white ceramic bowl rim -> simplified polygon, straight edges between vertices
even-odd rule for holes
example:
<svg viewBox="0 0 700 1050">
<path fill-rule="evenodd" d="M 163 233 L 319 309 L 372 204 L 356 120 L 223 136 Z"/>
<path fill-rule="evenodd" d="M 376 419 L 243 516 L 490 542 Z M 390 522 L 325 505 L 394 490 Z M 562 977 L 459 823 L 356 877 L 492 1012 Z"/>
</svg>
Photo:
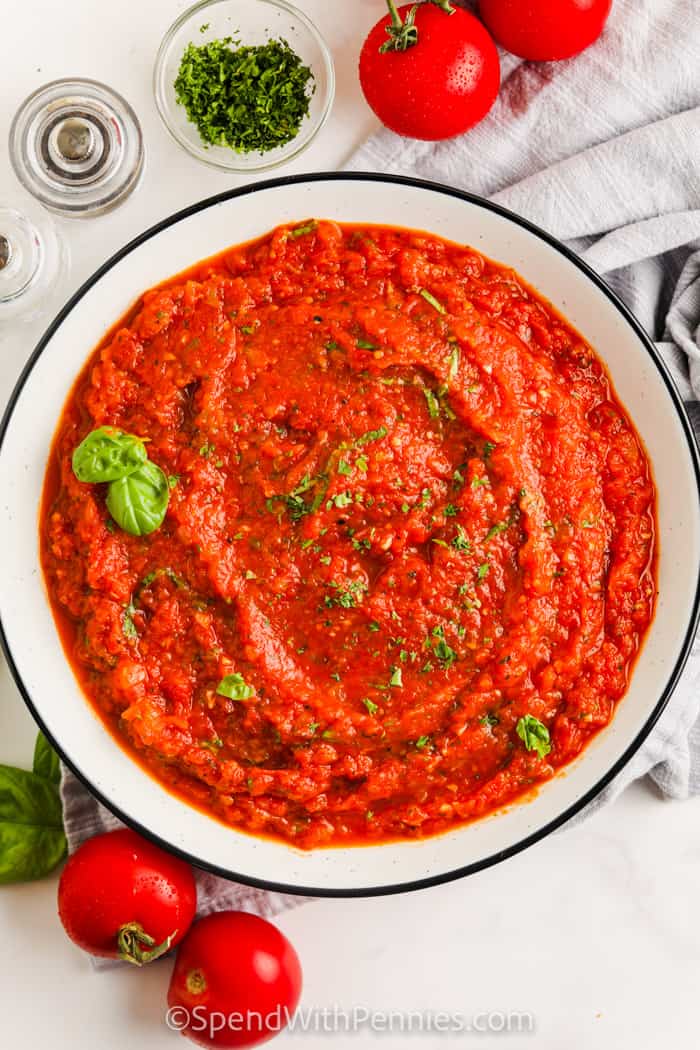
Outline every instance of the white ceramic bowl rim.
<svg viewBox="0 0 700 1050">
<path fill-rule="evenodd" d="M 145 837 L 196 866 L 226 878 L 274 891 L 313 896 L 346 897 L 382 895 L 424 888 L 457 879 L 484 869 L 512 856 L 545 837 L 568 821 L 602 791 L 633 757 L 653 728 L 667 704 L 686 664 L 700 619 L 700 563 L 696 570 L 694 602 L 682 645 L 658 701 L 625 751 L 592 786 L 553 819 L 507 847 L 469 864 L 425 878 L 370 887 L 309 887 L 263 879 L 229 870 L 176 846 L 139 822 L 96 788 L 64 745 L 47 728 L 21 676 L 10 646 L 0 609 L 0 643 L 18 689 L 32 716 L 66 765 L 95 797 L 119 819 Z M 0 422 L 0 454 L 20 395 L 39 358 L 62 323 L 85 295 L 106 273 L 132 251 L 167 228 L 197 213 L 228 200 L 266 190 L 301 184 L 339 180 L 384 183 L 444 194 L 491 212 L 523 228 L 557 251 L 582 272 L 612 304 L 643 345 L 656 368 L 677 414 L 686 441 L 700 501 L 700 455 L 693 430 L 683 403 L 665 364 L 654 345 L 638 321 L 602 278 L 561 242 L 517 214 L 478 196 L 437 183 L 401 176 L 356 172 L 330 172 L 273 178 L 218 194 L 181 210 L 151 227 L 120 249 L 87 280 L 65 305 L 43 335 L 23 369 Z"/>
</svg>

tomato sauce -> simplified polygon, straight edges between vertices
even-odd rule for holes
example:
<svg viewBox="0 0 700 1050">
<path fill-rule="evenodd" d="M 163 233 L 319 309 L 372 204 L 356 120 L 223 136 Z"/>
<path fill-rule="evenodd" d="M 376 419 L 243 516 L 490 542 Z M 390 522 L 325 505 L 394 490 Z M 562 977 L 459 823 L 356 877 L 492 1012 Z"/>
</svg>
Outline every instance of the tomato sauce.
<svg viewBox="0 0 700 1050">
<path fill-rule="evenodd" d="M 285 839 L 304 848 L 432 835 L 482 815 L 530 791 L 572 760 L 613 716 L 654 611 L 655 491 L 646 455 L 598 357 L 576 332 L 513 272 L 474 251 L 417 231 L 319 222 L 278 229 L 254 243 L 235 247 L 148 293 L 88 360 L 60 420 L 47 478 L 41 525 L 43 571 L 67 652 L 87 695 L 121 742 L 165 785 L 237 829 Z M 173 479 L 163 527 L 144 537 L 128 535 L 109 519 L 103 486 L 79 483 L 71 471 L 71 453 L 90 430 L 107 423 L 147 439 L 148 456 Z M 529 750 L 516 728 L 527 714 L 548 728 L 551 751 Z M 237 673 L 251 694 L 238 700 L 216 692 L 223 677 Z"/>
</svg>

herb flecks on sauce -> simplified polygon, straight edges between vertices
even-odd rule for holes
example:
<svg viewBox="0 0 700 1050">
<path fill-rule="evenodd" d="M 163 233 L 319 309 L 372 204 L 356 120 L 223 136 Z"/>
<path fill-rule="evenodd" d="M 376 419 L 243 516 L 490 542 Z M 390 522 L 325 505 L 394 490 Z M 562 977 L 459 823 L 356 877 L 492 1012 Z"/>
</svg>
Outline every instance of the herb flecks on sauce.
<svg viewBox="0 0 700 1050">
<path fill-rule="evenodd" d="M 581 364 L 582 338 L 510 273 L 467 248 L 408 230 L 351 226 L 299 214 L 263 239 L 231 249 L 150 292 L 102 344 L 83 371 L 59 426 L 42 514 L 42 556 L 49 593 L 84 689 L 119 738 L 167 784 L 232 826 L 310 848 L 432 835 L 509 803 L 566 765 L 614 715 L 654 608 L 654 487 L 643 449 L 599 362 Z M 105 499 L 115 470 L 137 476 L 150 456 L 163 472 L 150 517 L 170 498 L 164 525 L 148 533 L 142 486 L 129 482 L 117 513 L 140 529 L 130 536 L 110 516 Z M 108 420 L 120 427 L 88 437 Z"/>
</svg>

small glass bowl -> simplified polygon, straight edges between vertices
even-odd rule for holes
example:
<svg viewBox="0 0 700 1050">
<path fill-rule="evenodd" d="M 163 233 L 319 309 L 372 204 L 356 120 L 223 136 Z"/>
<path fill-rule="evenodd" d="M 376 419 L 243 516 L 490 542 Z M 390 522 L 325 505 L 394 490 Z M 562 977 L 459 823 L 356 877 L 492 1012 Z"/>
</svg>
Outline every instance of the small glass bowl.
<svg viewBox="0 0 700 1050">
<path fill-rule="evenodd" d="M 299 154 L 310 144 L 329 116 L 335 92 L 335 77 L 332 56 L 323 38 L 308 17 L 284 0 L 201 0 L 178 18 L 166 32 L 157 54 L 154 71 L 154 95 L 159 114 L 172 137 L 194 157 L 211 166 L 228 171 L 245 173 L 261 171 L 281 165 Z M 239 153 L 228 147 L 206 145 L 201 139 L 196 125 L 189 121 L 184 107 L 176 101 L 174 86 L 183 53 L 189 43 L 200 45 L 229 36 L 246 46 L 264 44 L 271 39 L 283 38 L 313 72 L 315 89 L 310 101 L 309 113 L 295 138 L 285 145 L 266 152 Z"/>
</svg>

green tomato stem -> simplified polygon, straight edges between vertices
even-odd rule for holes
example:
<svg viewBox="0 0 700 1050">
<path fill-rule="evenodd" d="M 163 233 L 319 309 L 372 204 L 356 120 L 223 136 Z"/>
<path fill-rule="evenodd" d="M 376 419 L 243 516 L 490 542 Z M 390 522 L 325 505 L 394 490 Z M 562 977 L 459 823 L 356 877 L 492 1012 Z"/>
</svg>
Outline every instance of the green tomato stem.
<svg viewBox="0 0 700 1050">
<path fill-rule="evenodd" d="M 392 51 L 403 52 L 414 46 L 418 41 L 418 29 L 415 24 L 416 15 L 420 5 L 416 2 L 407 14 L 405 22 L 403 22 L 396 5 L 396 0 L 386 0 L 392 22 L 386 29 L 389 39 L 383 43 L 379 49 L 380 53 L 386 53 Z M 449 0 L 427 0 L 437 6 L 448 15 L 454 14 L 455 9 Z"/>
<path fill-rule="evenodd" d="M 393 27 L 399 30 L 404 26 L 396 6 L 395 0 L 387 0 L 389 11 L 392 19 Z"/>
<path fill-rule="evenodd" d="M 141 966 L 151 962 L 165 954 L 169 950 L 178 931 L 173 931 L 160 945 L 156 945 L 154 938 L 147 934 L 141 925 L 135 921 L 122 925 L 117 936 L 119 956 L 122 960 L 137 966 Z"/>
</svg>

